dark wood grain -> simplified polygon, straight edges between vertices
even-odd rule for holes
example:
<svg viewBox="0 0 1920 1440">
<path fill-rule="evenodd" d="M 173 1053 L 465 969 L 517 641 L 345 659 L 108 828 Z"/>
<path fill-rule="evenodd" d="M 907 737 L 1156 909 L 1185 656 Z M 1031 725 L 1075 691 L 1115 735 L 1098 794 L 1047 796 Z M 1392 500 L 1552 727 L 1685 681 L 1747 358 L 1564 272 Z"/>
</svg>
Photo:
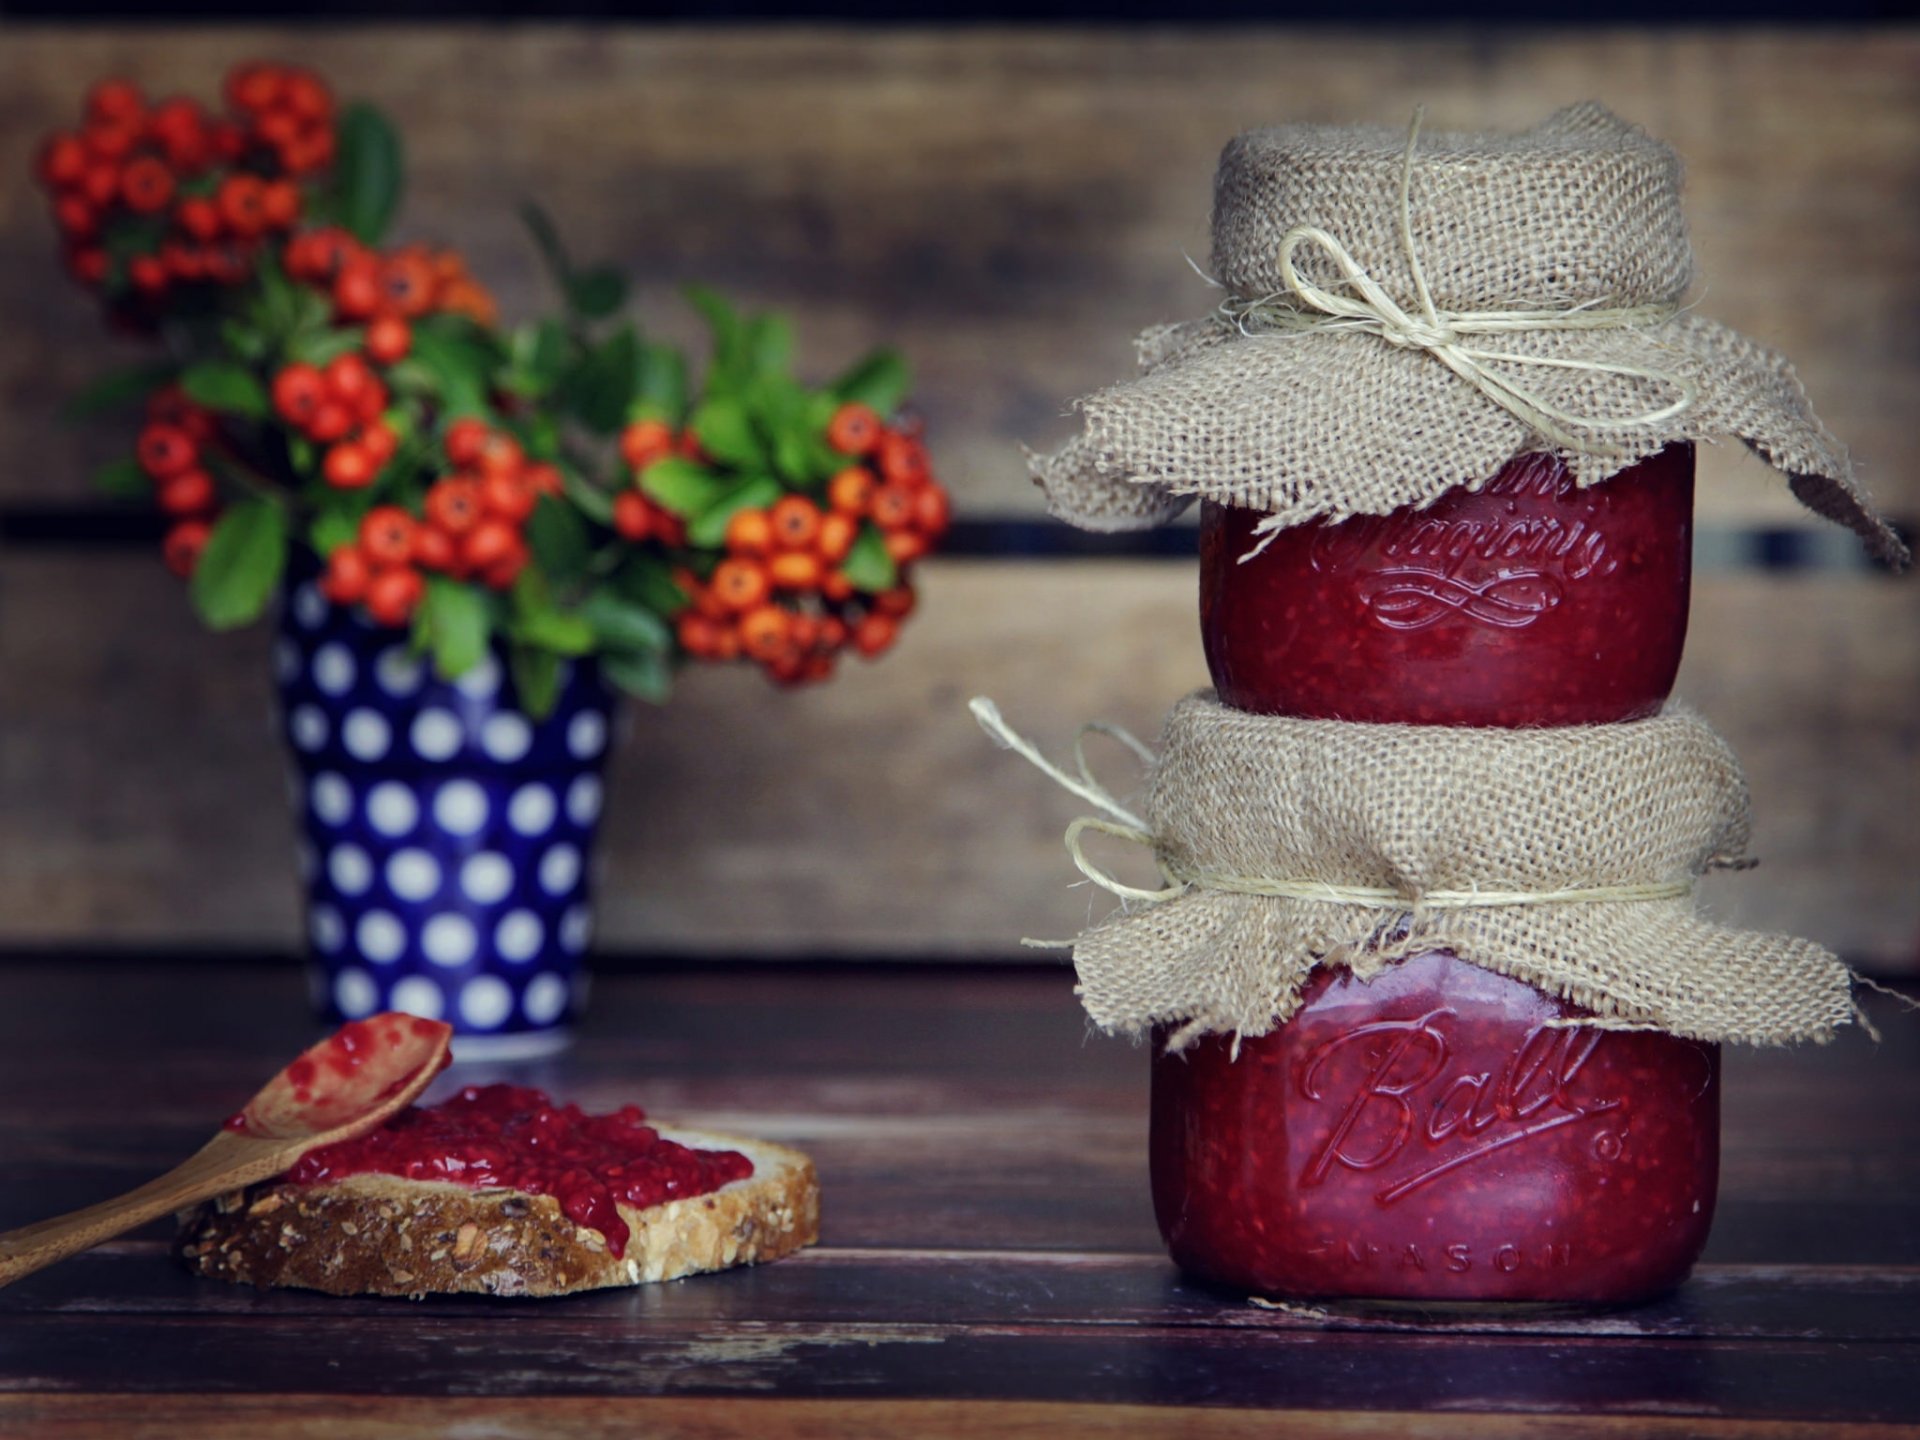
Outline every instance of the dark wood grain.
<svg viewBox="0 0 1920 1440">
<path fill-rule="evenodd" d="M 580 1046 L 549 1063 L 454 1071 L 442 1084 L 509 1075 L 600 1106 L 637 1098 L 656 1113 L 787 1139 L 816 1155 L 826 1189 L 824 1245 L 792 1261 L 675 1285 L 523 1303 L 444 1297 L 418 1305 L 228 1288 L 195 1280 L 170 1264 L 159 1232 L 124 1240 L 0 1292 L 0 1429 L 65 1437 L 250 1433 L 387 1436 L 467 1422 L 500 1434 L 1023 1434 L 1047 1417 L 1056 1433 L 1242 1435 L 1257 1411 L 1306 1435 L 1846 1435 L 1856 1425 L 1891 1434 L 1920 1423 L 1920 1158 L 1920 1108 L 1900 1100 L 1920 1077 L 1920 1034 L 1885 1001 L 1872 1006 L 1886 1041 L 1729 1056 L 1723 1205 L 1706 1264 L 1671 1298 L 1612 1313 L 1276 1312 L 1184 1280 L 1162 1258 L 1144 1196 L 1144 1057 L 1126 1044 L 1088 1038 L 1065 974 L 1052 968 L 897 970 L 745 966 L 605 978 Z M 308 1035 L 290 968 L 0 965 L 0 1224 L 100 1192 L 163 1165 Z M 320 1402 L 333 1392 L 384 1397 L 380 1407 Z M 223 1429 L 196 1420 L 234 1401 Z"/>
<path fill-rule="evenodd" d="M 600 944 L 615 951 L 782 955 L 849 953 L 884 959 L 1014 954 L 1021 936 L 1070 936 L 1107 903 L 1078 880 L 1059 843 L 1078 803 L 983 737 L 964 707 L 972 694 L 994 695 L 1014 723 L 1051 751 L 1065 751 L 1082 721 L 1104 718 L 1152 738 L 1173 699 L 1205 682 L 1190 561 L 932 562 L 925 569 L 923 602 L 896 652 L 810 692 L 778 692 L 748 672 L 692 672 L 668 709 L 636 706 L 612 777 L 600 895 Z M 172 578 L 146 556 L 15 558 L 0 564 L 0 944 L 197 943 L 290 950 L 300 939 L 281 751 L 266 722 L 271 688 L 262 631 L 218 638 L 201 632 Z M 1739 924 L 1808 935 L 1881 972 L 1920 969 L 1920 763 L 1920 592 L 1907 581 L 1861 576 L 1751 576 L 1721 573 L 1696 581 L 1689 651 L 1679 687 L 1730 740 L 1751 775 L 1761 871 L 1708 881 L 1706 903 Z M 1115 748 L 1101 765 L 1124 788 L 1131 762 Z"/>
</svg>

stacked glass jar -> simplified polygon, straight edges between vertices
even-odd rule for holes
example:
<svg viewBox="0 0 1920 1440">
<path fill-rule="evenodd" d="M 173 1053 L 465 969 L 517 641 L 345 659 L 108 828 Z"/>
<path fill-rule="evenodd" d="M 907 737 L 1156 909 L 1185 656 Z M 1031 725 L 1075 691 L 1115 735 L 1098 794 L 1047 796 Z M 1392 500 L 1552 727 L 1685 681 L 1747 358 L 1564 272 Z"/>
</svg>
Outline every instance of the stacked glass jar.
<svg viewBox="0 0 1920 1440">
<path fill-rule="evenodd" d="M 1150 1159 L 1156 1216 L 1173 1258 L 1189 1273 L 1242 1291 L 1305 1298 L 1446 1302 L 1630 1303 L 1677 1286 L 1700 1254 L 1711 1223 L 1718 1169 L 1719 1047 L 1667 1035 L 1577 1024 L 1586 1013 L 1526 985 L 1430 950 L 1362 983 L 1344 969 L 1316 970 L 1297 1013 L 1265 1037 L 1206 1036 L 1176 1053 L 1155 1035 Z M 1655 714 L 1670 694 L 1685 638 L 1690 580 L 1693 450 L 1679 443 L 1584 490 L 1551 455 L 1522 455 L 1476 490 L 1455 489 L 1426 507 L 1258 534 L 1259 513 L 1207 503 L 1201 518 L 1201 626 L 1208 664 L 1222 701 L 1252 713 L 1354 722 L 1522 728 L 1627 722 Z"/>
</svg>

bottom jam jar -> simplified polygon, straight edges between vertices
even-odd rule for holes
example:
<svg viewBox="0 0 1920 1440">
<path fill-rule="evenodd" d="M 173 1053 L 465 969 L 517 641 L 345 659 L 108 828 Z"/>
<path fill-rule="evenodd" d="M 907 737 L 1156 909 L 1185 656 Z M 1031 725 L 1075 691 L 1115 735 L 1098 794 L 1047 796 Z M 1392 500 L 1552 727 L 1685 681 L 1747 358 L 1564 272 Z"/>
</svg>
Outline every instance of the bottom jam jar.
<svg viewBox="0 0 1920 1440">
<path fill-rule="evenodd" d="M 1150 1148 L 1155 1215 L 1174 1260 L 1191 1275 L 1249 1293 L 1308 1299 L 1616 1304 L 1648 1299 L 1679 1285 L 1705 1245 L 1717 1189 L 1719 1110 L 1719 1047 L 1663 1034 L 1550 1024 L 1585 1014 L 1532 988 L 1434 950 L 1388 967 L 1365 984 L 1345 970 L 1317 970 L 1295 1015 L 1271 1034 L 1239 1043 L 1217 1034 L 1169 1054 L 1164 1030 L 1154 1038 Z"/>
</svg>

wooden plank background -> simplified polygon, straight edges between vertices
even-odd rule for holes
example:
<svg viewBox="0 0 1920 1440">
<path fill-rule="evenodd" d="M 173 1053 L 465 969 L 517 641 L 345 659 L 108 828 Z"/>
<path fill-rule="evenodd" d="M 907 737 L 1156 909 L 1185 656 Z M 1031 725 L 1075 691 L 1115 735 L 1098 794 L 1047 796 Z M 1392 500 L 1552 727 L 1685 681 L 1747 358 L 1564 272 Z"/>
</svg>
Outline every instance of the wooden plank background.
<svg viewBox="0 0 1920 1440">
<path fill-rule="evenodd" d="M 1920 301 L 1920 35 L 1910 31 L 1502 32 L 651 30 L 590 28 L 86 29 L 0 27 L 0 396 L 0 515 L 87 504 L 85 470 L 128 440 L 109 426 L 78 434 L 52 418 L 62 397 L 125 352 L 57 275 L 42 203 L 23 178 L 37 135 L 70 117 L 89 78 L 108 71 L 210 95 L 227 63 L 250 54 L 296 55 L 394 113 L 408 140 L 414 185 L 403 229 L 460 242 L 515 315 L 538 304 L 537 273 L 510 212 L 523 195 L 542 198 L 584 256 L 616 258 L 638 278 L 641 313 L 665 333 L 688 333 L 674 288 L 696 277 L 795 313 L 806 359 L 824 373 L 882 337 L 911 353 L 940 464 L 968 518 L 1037 516 L 1016 445 L 1062 439 L 1066 400 L 1125 372 L 1134 330 L 1209 303 L 1180 256 L 1204 259 L 1210 172 L 1219 144 L 1244 125 L 1292 118 L 1397 121 L 1423 100 L 1435 125 L 1521 126 L 1572 100 L 1596 96 L 1676 144 L 1689 161 L 1689 201 L 1707 311 L 1787 351 L 1890 512 L 1920 515 L 1920 445 L 1910 418 L 1920 362 L 1907 330 Z M 984 691 L 1050 744 L 1097 715 L 1152 733 L 1170 701 L 1201 681 L 1190 561 L 939 561 L 901 653 L 815 694 L 778 696 L 747 674 L 698 675 L 669 711 L 637 713 L 619 763 L 606 855 L 602 943 L 613 950 L 909 956 L 1009 953 L 1017 936 L 1069 934 L 1089 912 L 1056 843 L 1073 804 L 977 735 L 963 701 Z M 0 543 L 0 945 L 213 943 L 284 948 L 298 937 L 262 638 L 199 635 L 170 581 L 145 553 Z M 1711 903 L 1743 921 L 1810 934 L 1886 971 L 1920 967 L 1920 589 L 1841 568 L 1782 574 L 1720 568 L 1701 576 L 1683 688 L 1731 738 L 1752 771 L 1765 870 L 1716 884 Z M 1703 457 L 1702 521 L 1738 555 L 1752 528 L 1811 525 L 1765 468 L 1722 447 Z"/>
</svg>

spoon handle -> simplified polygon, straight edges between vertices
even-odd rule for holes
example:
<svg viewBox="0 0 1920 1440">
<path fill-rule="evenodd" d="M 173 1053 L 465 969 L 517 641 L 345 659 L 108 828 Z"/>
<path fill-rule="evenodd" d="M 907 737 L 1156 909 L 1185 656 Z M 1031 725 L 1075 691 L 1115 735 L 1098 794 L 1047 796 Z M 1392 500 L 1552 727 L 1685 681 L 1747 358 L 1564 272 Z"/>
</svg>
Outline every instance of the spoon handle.
<svg viewBox="0 0 1920 1440">
<path fill-rule="evenodd" d="M 122 1195 L 69 1213 L 0 1234 L 0 1287 L 160 1217 L 276 1173 L 285 1163 L 258 1152 L 279 1149 L 222 1133 L 178 1167 Z"/>
</svg>

